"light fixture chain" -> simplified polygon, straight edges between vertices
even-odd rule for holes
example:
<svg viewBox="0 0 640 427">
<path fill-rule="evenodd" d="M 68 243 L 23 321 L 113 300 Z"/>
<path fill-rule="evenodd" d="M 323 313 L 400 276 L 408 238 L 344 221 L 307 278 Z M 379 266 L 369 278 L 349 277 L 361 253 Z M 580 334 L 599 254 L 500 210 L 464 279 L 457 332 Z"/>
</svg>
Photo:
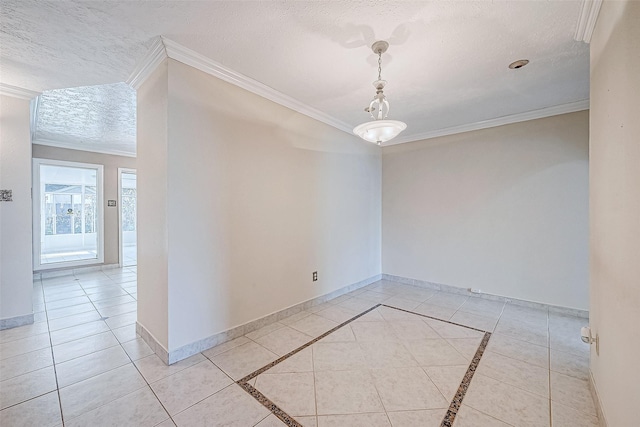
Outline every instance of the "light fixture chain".
<svg viewBox="0 0 640 427">
<path fill-rule="evenodd" d="M 381 56 L 382 52 L 380 51 L 377 53 L 379 54 L 378 65 L 378 80 L 381 80 Z"/>
</svg>

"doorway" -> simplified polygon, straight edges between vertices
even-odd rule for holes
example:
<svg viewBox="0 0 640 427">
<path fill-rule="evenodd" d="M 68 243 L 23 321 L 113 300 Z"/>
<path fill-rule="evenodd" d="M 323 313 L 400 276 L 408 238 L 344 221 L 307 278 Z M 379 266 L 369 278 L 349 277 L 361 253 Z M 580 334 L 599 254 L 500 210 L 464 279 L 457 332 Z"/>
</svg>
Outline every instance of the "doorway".
<svg viewBox="0 0 640 427">
<path fill-rule="evenodd" d="M 120 266 L 123 267 L 137 266 L 137 198 L 136 171 L 133 169 L 118 168 L 119 182 L 119 195 L 120 253 Z"/>
<path fill-rule="evenodd" d="M 42 270 L 78 266 L 103 262 L 103 165 L 41 159 L 33 159 L 33 188 L 34 270 Z"/>
</svg>

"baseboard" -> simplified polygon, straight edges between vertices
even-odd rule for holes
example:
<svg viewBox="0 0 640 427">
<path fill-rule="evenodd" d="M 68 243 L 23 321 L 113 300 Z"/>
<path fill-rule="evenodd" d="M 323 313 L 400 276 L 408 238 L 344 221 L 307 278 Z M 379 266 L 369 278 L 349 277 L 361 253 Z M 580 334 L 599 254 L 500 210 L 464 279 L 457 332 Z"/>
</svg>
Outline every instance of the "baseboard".
<svg viewBox="0 0 640 427">
<path fill-rule="evenodd" d="M 589 386 L 592 397 L 595 405 L 600 427 L 607 427 L 607 423 L 604 414 L 603 409 L 599 395 L 597 391 L 591 370 L 589 370 Z"/>
<path fill-rule="evenodd" d="M 149 331 L 142 325 L 138 322 L 136 322 L 136 333 L 141 336 L 141 337 L 154 352 L 165 364 L 169 365 L 169 353 Z"/>
<path fill-rule="evenodd" d="M 26 325 L 33 324 L 34 322 L 34 314 L 32 313 L 30 314 L 12 317 L 10 318 L 0 319 L 0 330 L 8 329 Z"/>
<path fill-rule="evenodd" d="M 103 265 L 99 265 L 83 267 L 67 268 L 60 269 L 56 270 L 51 270 L 36 272 L 33 273 L 33 279 L 37 280 L 38 279 L 60 277 L 71 275 L 80 274 L 98 271 L 102 271 L 120 268 L 119 264 L 105 264 Z"/>
<path fill-rule="evenodd" d="M 382 274 L 382 279 L 415 286 L 457 294 L 471 296 L 494 301 L 507 302 L 517 305 L 547 310 L 554 313 L 574 316 L 589 319 L 589 312 L 585 310 L 537 302 L 530 301 L 509 297 L 484 293 L 477 293 L 471 292 L 467 289 L 454 286 L 398 276 L 387 274 Z"/>
<path fill-rule="evenodd" d="M 137 323 L 136 328 L 137 332 L 165 363 L 169 365 L 216 346 L 237 338 L 268 325 L 303 311 L 380 280 L 382 275 L 376 275 L 359 282 L 349 285 L 327 294 L 294 305 L 238 326 L 175 349 L 168 352 L 143 326 Z"/>
</svg>

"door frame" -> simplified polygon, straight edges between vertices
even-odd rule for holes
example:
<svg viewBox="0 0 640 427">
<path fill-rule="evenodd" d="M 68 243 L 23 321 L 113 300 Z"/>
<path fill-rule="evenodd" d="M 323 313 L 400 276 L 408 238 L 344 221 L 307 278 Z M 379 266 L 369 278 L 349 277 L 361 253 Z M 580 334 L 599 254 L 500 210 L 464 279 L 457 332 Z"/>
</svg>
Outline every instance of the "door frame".
<svg viewBox="0 0 640 427">
<path fill-rule="evenodd" d="M 118 211 L 118 215 L 119 251 L 119 267 L 121 268 L 125 267 L 124 264 L 123 254 L 124 252 L 123 248 L 124 244 L 123 237 L 122 210 L 123 207 L 122 202 L 122 173 L 132 173 L 136 175 L 136 190 L 137 188 L 137 170 L 130 168 L 118 168 L 118 192 L 117 197 Z M 137 208 L 136 210 L 136 246 L 137 244 Z M 137 203 L 137 196 L 136 198 L 136 205 Z"/>
<path fill-rule="evenodd" d="M 104 166 L 100 164 L 96 164 L 38 158 L 32 158 L 32 218 L 33 236 L 32 243 L 34 271 L 42 271 L 80 266 L 104 264 L 104 189 L 103 182 Z M 91 169 L 96 169 L 96 207 L 99 220 L 97 226 L 97 259 L 91 259 L 41 264 L 41 250 L 42 214 L 43 208 L 42 195 L 42 191 L 40 179 L 40 165 L 62 166 L 65 167 Z"/>
</svg>

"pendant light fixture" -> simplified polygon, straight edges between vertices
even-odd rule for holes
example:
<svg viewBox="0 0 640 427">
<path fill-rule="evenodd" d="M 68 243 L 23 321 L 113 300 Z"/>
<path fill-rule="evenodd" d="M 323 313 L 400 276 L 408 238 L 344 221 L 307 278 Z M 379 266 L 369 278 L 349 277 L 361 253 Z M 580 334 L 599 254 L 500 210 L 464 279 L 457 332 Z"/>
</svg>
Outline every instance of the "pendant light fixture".
<svg viewBox="0 0 640 427">
<path fill-rule="evenodd" d="M 365 111 L 369 113 L 374 120 L 362 124 L 354 128 L 353 133 L 365 140 L 379 145 L 394 138 L 406 128 L 406 124 L 400 121 L 394 120 L 387 120 L 389 109 L 389 103 L 384 95 L 383 90 L 387 82 L 381 79 L 381 55 L 386 52 L 389 46 L 388 42 L 384 41 L 376 41 L 372 46 L 373 52 L 378 55 L 378 79 L 372 84 L 376 89 L 376 93 L 372 101 Z"/>
</svg>

